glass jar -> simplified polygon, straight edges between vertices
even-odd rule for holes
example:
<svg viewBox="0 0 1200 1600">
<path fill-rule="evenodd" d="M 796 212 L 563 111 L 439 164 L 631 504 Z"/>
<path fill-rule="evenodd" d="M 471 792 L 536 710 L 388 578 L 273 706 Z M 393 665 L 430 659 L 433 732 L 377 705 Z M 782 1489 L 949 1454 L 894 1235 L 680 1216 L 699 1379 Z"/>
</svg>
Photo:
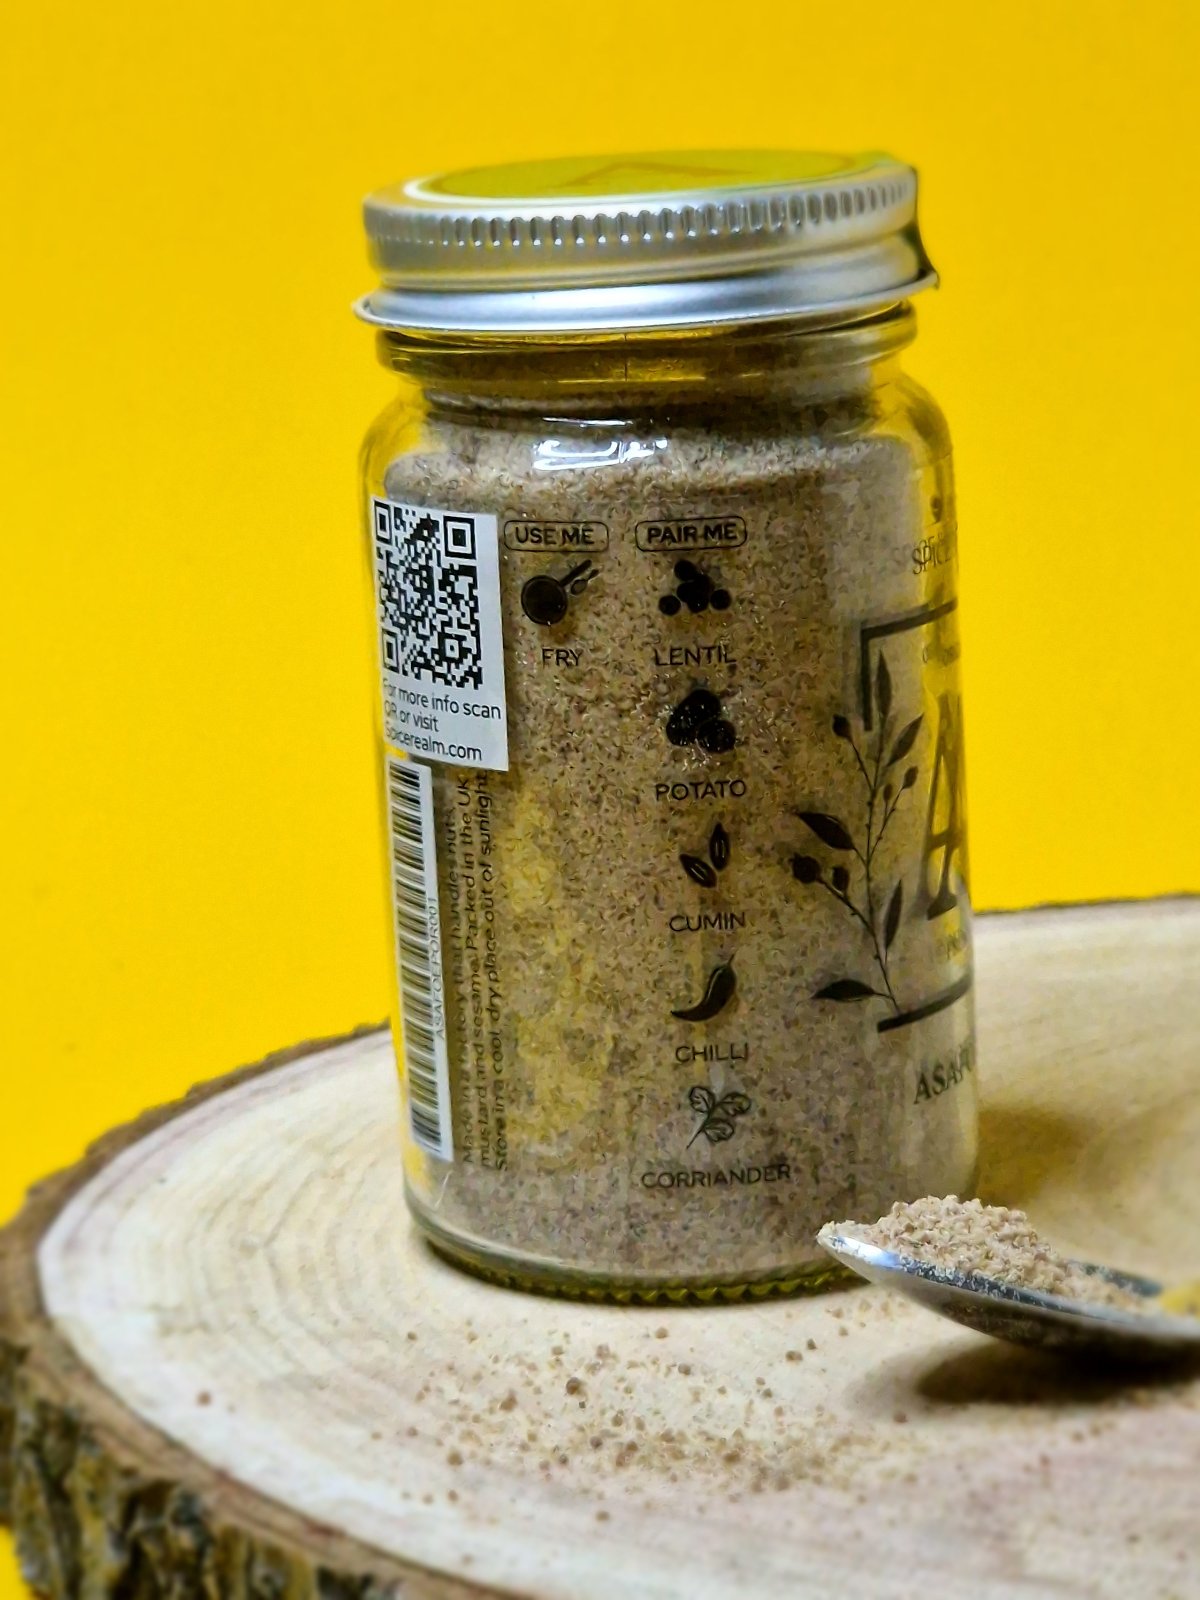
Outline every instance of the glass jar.
<svg viewBox="0 0 1200 1600">
<path fill-rule="evenodd" d="M 976 1106 L 957 603 L 957 542 L 948 432 L 938 407 L 899 367 L 915 326 L 908 296 L 934 280 L 915 228 L 915 173 L 886 158 L 706 152 L 478 171 L 389 190 L 367 202 L 368 230 L 384 286 L 359 305 L 403 391 L 369 431 L 363 455 L 368 564 L 380 660 L 380 759 L 397 960 L 396 1049 L 404 1083 L 406 1188 L 416 1222 L 441 1252 L 514 1286 L 625 1299 L 732 1297 L 822 1283 L 832 1272 L 813 1236 L 831 1218 L 874 1218 L 896 1201 L 972 1188 Z"/>
</svg>

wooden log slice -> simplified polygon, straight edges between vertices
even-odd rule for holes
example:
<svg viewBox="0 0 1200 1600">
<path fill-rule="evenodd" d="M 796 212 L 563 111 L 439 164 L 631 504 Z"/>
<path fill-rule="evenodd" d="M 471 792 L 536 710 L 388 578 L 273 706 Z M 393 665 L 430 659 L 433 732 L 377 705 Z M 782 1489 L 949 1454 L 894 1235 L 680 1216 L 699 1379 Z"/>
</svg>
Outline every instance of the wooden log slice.
<svg viewBox="0 0 1200 1600">
<path fill-rule="evenodd" d="M 1126 1375 L 1057 1364 L 962 1331 L 876 1289 L 705 1309 L 623 1309 L 526 1297 L 460 1275 L 421 1246 L 406 1219 L 395 1135 L 395 1082 L 386 1036 L 370 1033 L 269 1059 L 106 1137 L 78 1167 L 42 1185 L 0 1241 L 0 1491 L 30 1583 L 56 1600 L 169 1596 L 240 1600 L 441 1600 L 492 1593 L 575 1600 L 790 1596 L 1139 1597 L 1200 1594 L 1200 1388 L 1188 1373 Z M 1028 1206 L 1039 1226 L 1068 1251 L 1161 1276 L 1200 1276 L 1200 906 L 1170 902 L 987 919 L 979 931 L 979 994 L 986 1198 Z"/>
</svg>

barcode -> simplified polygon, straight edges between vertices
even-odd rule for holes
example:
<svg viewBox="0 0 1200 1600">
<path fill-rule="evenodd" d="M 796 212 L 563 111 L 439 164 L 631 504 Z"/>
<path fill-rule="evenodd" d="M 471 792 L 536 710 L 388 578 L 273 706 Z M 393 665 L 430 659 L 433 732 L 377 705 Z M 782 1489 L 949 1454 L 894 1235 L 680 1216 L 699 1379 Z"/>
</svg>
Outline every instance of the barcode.
<svg viewBox="0 0 1200 1600">
<path fill-rule="evenodd" d="M 400 993 L 402 1048 L 408 1112 L 413 1140 L 421 1147 L 445 1160 L 454 1159 L 438 898 L 431 769 L 418 762 L 388 759 L 388 802 L 397 967 Z"/>
</svg>

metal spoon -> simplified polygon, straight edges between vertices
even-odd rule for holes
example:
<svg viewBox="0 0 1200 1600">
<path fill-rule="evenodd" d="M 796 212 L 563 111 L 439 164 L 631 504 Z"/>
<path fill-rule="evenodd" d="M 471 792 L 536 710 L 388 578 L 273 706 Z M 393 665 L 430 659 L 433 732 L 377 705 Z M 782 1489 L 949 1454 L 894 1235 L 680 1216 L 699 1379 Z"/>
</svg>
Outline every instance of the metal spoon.
<svg viewBox="0 0 1200 1600">
<path fill-rule="evenodd" d="M 961 1325 L 1016 1344 L 1056 1350 L 1105 1354 L 1128 1360 L 1164 1360 L 1190 1355 L 1200 1359 L 1200 1319 L 1156 1310 L 1125 1310 L 1064 1299 L 1042 1292 L 1019 1289 L 979 1274 L 966 1275 L 900 1256 L 838 1231 L 838 1224 L 828 1224 L 817 1234 L 818 1242 L 841 1263 L 869 1281 L 889 1287 Z M 1083 1270 L 1153 1301 L 1164 1294 L 1163 1286 L 1151 1280 L 1098 1265 L 1077 1262 Z"/>
</svg>

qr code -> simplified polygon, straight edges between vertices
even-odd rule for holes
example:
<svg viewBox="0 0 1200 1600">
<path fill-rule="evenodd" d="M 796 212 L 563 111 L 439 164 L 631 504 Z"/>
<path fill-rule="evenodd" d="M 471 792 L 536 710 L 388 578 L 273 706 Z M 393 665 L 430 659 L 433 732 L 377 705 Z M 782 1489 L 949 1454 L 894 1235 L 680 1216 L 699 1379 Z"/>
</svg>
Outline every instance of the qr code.
<svg viewBox="0 0 1200 1600">
<path fill-rule="evenodd" d="M 484 672 L 480 627 L 480 590 L 474 517 L 444 514 L 376 501 L 375 506 L 375 560 L 380 612 L 382 660 L 386 671 L 448 687 L 480 689 Z"/>
</svg>

